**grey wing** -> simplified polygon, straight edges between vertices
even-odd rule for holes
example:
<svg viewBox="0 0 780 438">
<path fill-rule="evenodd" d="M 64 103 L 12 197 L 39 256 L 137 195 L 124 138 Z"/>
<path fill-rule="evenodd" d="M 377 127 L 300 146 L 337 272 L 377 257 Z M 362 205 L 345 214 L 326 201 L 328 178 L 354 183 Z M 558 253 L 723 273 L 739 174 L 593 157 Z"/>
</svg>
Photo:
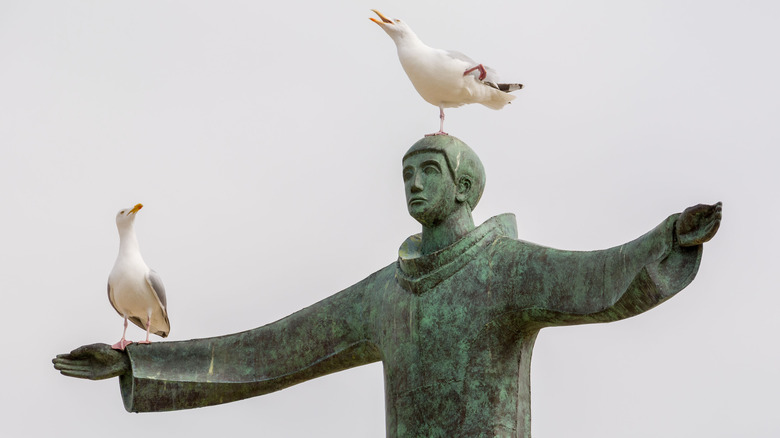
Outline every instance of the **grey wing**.
<svg viewBox="0 0 780 438">
<path fill-rule="evenodd" d="M 107 282 L 107 292 L 109 301 L 112 306 L 117 312 L 120 316 L 124 317 L 124 316 L 119 310 L 116 305 L 114 301 L 113 296 L 111 285 L 109 280 L 109 282 Z"/>
<path fill-rule="evenodd" d="M 466 55 L 461 52 L 448 50 L 447 54 L 453 58 L 463 61 L 467 63 L 472 67 L 476 67 L 479 63 L 475 61 Z M 500 80 L 496 71 L 493 69 L 483 64 L 486 72 L 486 78 L 482 81 L 486 82 L 499 83 Z M 479 77 L 479 71 L 475 71 L 470 73 L 472 76 Z"/>
<path fill-rule="evenodd" d="M 163 307 L 167 309 L 167 300 L 166 295 L 165 288 L 162 281 L 160 276 L 154 270 L 150 269 L 150 273 L 147 275 L 147 280 L 150 285 L 160 301 L 162 303 Z"/>
<path fill-rule="evenodd" d="M 466 55 L 461 52 L 457 51 L 447 50 L 446 53 L 453 58 L 464 61 L 475 66 L 478 64 L 478 63 Z"/>
</svg>

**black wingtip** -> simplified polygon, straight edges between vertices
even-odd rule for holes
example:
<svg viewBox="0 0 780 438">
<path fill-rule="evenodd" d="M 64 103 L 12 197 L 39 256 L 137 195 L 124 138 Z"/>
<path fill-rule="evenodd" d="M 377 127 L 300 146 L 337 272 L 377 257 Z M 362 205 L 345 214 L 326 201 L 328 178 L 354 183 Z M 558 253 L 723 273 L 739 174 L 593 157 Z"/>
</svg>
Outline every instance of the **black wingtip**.
<svg viewBox="0 0 780 438">
<path fill-rule="evenodd" d="M 523 84 L 496 84 L 496 87 L 501 91 L 506 92 L 510 92 L 519 90 L 523 88 Z"/>
</svg>

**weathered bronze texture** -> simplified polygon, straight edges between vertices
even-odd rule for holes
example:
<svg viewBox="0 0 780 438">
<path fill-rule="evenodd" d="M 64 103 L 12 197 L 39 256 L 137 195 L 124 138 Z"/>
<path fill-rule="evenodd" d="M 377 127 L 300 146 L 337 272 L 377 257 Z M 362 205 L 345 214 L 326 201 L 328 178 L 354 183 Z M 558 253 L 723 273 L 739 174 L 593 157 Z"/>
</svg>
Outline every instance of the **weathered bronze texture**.
<svg viewBox="0 0 780 438">
<path fill-rule="evenodd" d="M 403 176 L 409 213 L 422 224 L 422 233 L 408 238 L 400 248 L 397 260 L 348 288 L 276 322 L 248 331 L 214 338 L 129 346 L 124 354 L 99 343 L 54 358 L 55 367 L 70 376 L 95 379 L 118 376 L 126 409 L 133 412 L 162 411 L 208 406 L 265 394 L 320 376 L 376 361 L 383 361 L 386 405 L 387 437 L 530 437 L 530 357 L 538 331 L 544 327 L 614 321 L 642 313 L 668 299 L 693 281 L 701 259 L 702 244 L 714 236 L 721 220 L 721 205 L 699 205 L 668 217 L 652 230 L 633 241 L 611 249 L 585 252 L 558 250 L 518 240 L 514 215 L 499 215 L 476 227 L 470 213 L 481 197 L 486 175 L 477 155 L 457 138 L 444 135 L 422 138 L 403 157 Z"/>
</svg>

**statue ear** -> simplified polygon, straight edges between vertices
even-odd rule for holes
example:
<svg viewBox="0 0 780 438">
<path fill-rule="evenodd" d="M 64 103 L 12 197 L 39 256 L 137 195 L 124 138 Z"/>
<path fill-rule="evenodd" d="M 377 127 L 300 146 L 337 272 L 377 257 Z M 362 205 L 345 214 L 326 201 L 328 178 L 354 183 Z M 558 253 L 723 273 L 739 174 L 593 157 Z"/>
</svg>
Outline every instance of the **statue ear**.
<svg viewBox="0 0 780 438">
<path fill-rule="evenodd" d="M 471 179 L 467 176 L 463 176 L 458 179 L 456 199 L 459 202 L 466 202 L 469 193 L 472 187 L 472 183 Z"/>
</svg>

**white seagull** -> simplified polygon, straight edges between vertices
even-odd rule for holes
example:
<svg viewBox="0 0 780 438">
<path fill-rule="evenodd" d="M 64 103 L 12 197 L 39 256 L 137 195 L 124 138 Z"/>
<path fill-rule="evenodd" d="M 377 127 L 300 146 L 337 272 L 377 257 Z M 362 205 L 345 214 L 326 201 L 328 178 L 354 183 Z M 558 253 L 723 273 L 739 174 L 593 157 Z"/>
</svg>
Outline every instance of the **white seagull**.
<svg viewBox="0 0 780 438">
<path fill-rule="evenodd" d="M 139 203 L 133 207 L 121 210 L 116 214 L 116 224 L 119 232 L 120 242 L 118 255 L 108 279 L 108 298 L 114 308 L 124 319 L 124 330 L 121 340 L 111 347 L 122 351 L 132 342 L 126 340 L 126 332 L 129 320 L 141 328 L 146 330 L 146 340 L 139 343 L 150 343 L 149 337 L 150 331 L 164 338 L 168 335 L 170 331 L 165 290 L 160 276 L 146 265 L 141 255 L 134 229 L 135 214 L 144 206 Z"/>
<path fill-rule="evenodd" d="M 490 68 L 476 62 L 460 52 L 443 50 L 430 47 L 422 42 L 407 24 L 397 19 L 389 19 L 376 10 L 372 9 L 382 21 L 371 17 L 370 20 L 379 25 L 393 40 L 396 46 L 399 59 L 404 70 L 422 99 L 440 108 L 440 131 L 431 135 L 447 135 L 443 130 L 444 116 L 444 108 L 458 107 L 465 104 L 479 103 L 497 111 L 516 98 L 508 93 L 521 89 L 523 84 L 499 83 L 496 72 Z"/>
</svg>

